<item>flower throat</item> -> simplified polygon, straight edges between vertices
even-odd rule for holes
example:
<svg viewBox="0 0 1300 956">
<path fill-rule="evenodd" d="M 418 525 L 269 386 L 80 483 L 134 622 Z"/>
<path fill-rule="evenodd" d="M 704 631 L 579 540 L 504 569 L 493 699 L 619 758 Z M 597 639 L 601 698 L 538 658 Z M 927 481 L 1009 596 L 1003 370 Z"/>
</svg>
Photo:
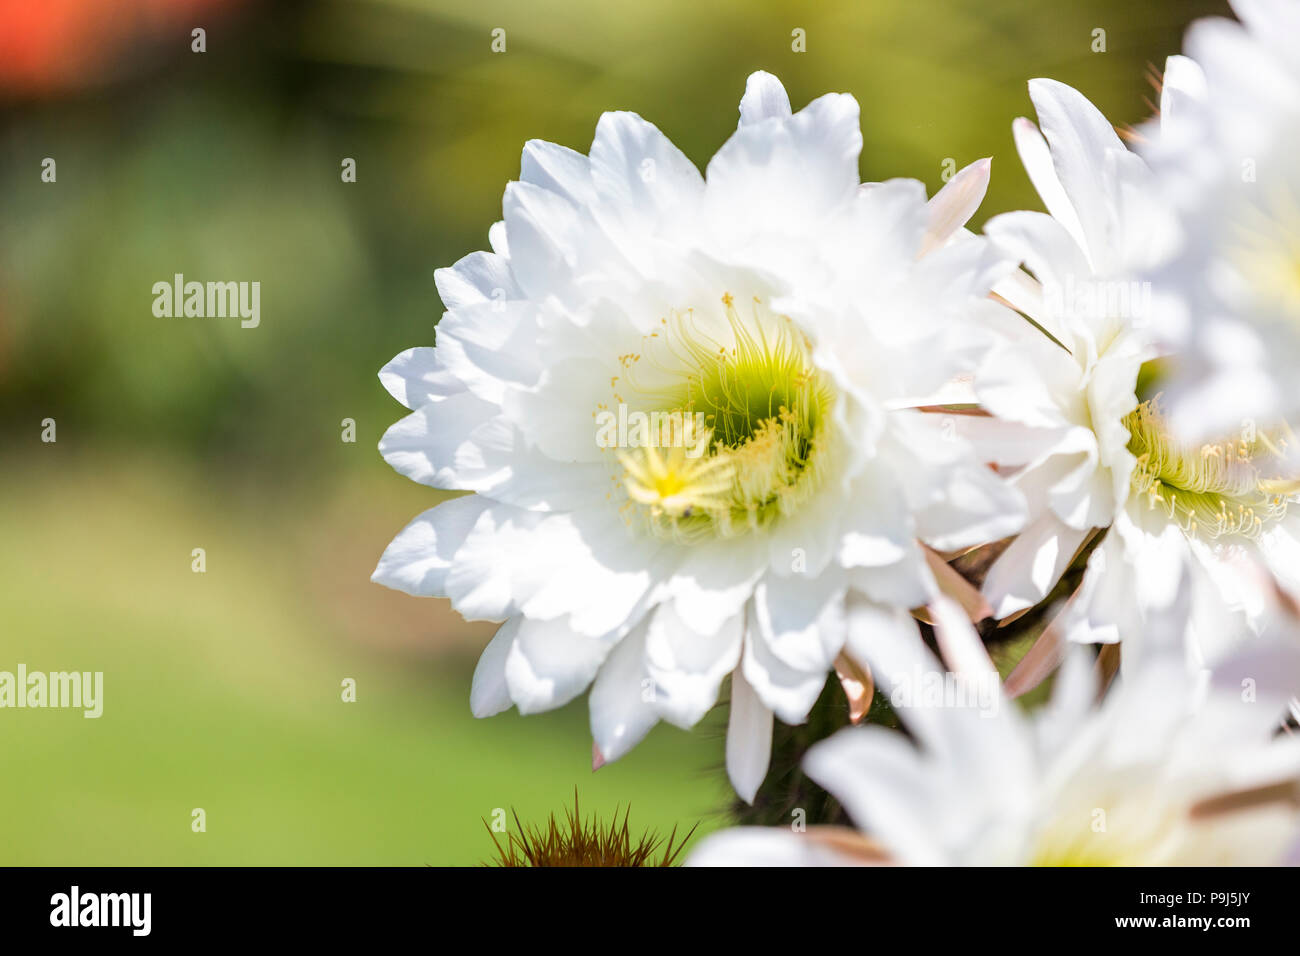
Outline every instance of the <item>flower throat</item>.
<svg viewBox="0 0 1300 956">
<path fill-rule="evenodd" d="M 826 465 L 828 418 L 833 392 L 825 376 L 812 365 L 808 341 L 789 318 L 771 313 L 758 298 L 742 317 L 731 294 L 722 296 L 725 333 L 711 335 L 701 329 L 693 311 L 673 312 L 649 338 L 661 340 L 646 350 L 652 359 L 655 387 L 638 386 L 637 361 L 627 362 L 629 383 L 656 408 L 690 420 L 701 414 L 708 435 L 704 454 L 691 457 L 687 440 L 619 452 L 630 513 L 656 534 L 687 539 L 738 535 L 764 527 L 797 509 L 817 489 Z"/>
<path fill-rule="evenodd" d="M 1284 475 L 1285 440 L 1254 432 L 1237 439 L 1191 447 L 1177 442 L 1170 435 L 1158 405 L 1158 398 L 1140 404 L 1126 421 L 1131 436 L 1128 449 L 1137 459 L 1132 480 L 1133 489 L 1145 497 L 1148 507 L 1160 510 L 1189 534 L 1211 540 L 1227 536 L 1257 537 L 1270 525 L 1285 516 L 1288 506 L 1300 489 L 1300 482 Z M 1279 470 L 1274 475 L 1265 470 L 1271 465 Z"/>
</svg>

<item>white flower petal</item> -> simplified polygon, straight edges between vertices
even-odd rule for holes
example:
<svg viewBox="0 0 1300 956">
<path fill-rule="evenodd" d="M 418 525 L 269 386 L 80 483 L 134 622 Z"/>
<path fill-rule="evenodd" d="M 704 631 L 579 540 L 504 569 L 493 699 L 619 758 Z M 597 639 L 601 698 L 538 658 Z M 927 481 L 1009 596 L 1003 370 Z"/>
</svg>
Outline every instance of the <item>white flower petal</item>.
<svg viewBox="0 0 1300 956">
<path fill-rule="evenodd" d="M 846 646 L 855 661 L 866 663 L 871 661 L 875 655 L 875 648 L 884 645 L 900 645 L 906 649 L 912 648 L 921 641 L 917 621 L 904 609 L 872 601 L 860 594 L 853 594 L 846 603 L 847 625 Z"/>
<path fill-rule="evenodd" d="M 495 254 L 505 259 L 509 258 L 508 238 L 504 221 L 498 221 L 491 226 L 488 233 L 489 245 Z"/>
<path fill-rule="evenodd" d="M 1023 497 L 1016 488 L 982 465 L 967 465 L 953 468 L 949 474 L 943 497 L 917 515 L 916 530 L 919 538 L 937 551 L 955 551 L 1003 538 L 1020 530 L 1025 523 L 1026 507 Z"/>
<path fill-rule="evenodd" d="M 652 598 L 651 585 L 666 575 L 666 564 L 675 557 L 659 541 L 640 539 L 632 535 L 618 514 L 602 510 L 555 515 L 549 553 L 537 557 L 552 566 L 544 583 L 524 601 L 523 610 L 531 617 L 546 619 L 569 614 L 569 625 L 581 633 L 596 636 L 626 629 L 639 618 Z"/>
<path fill-rule="evenodd" d="M 1204 70 L 1193 60 L 1187 56 L 1174 55 L 1167 58 L 1161 84 L 1159 119 L 1161 136 L 1176 141 L 1185 141 L 1191 132 L 1190 114 L 1202 104 L 1208 95 Z"/>
<path fill-rule="evenodd" d="M 1087 241 L 1074 208 L 1057 175 L 1048 145 L 1039 129 L 1029 119 L 1019 118 L 1013 121 L 1013 136 L 1020 159 L 1031 182 L 1052 218 L 1061 224 L 1081 249 L 1086 249 Z"/>
<path fill-rule="evenodd" d="M 450 267 L 435 270 L 434 276 L 437 289 L 446 309 L 450 311 L 461 307 L 520 299 L 522 295 L 511 271 L 509 261 L 501 255 L 487 252 L 475 252 L 464 257 Z"/>
<path fill-rule="evenodd" d="M 1050 430 L 1030 427 L 1017 422 L 977 415 L 953 415 L 952 419 L 955 433 L 972 444 L 978 461 L 1008 466 L 1024 466 L 1041 457 L 1050 445 L 1054 433 Z"/>
<path fill-rule="evenodd" d="M 736 666 L 740 658 L 743 632 L 743 616 L 738 614 L 726 621 L 716 633 L 700 632 L 678 615 L 670 602 L 657 607 L 650 622 L 645 643 L 645 668 L 653 681 L 653 708 L 660 716 L 679 727 L 690 730 L 716 703 L 721 682 Z"/>
<path fill-rule="evenodd" d="M 827 665 L 814 669 L 795 668 L 787 664 L 774 653 L 770 642 L 753 611 L 747 616 L 744 653 L 739 671 L 763 703 L 785 722 L 792 725 L 802 723 L 827 682 Z M 843 632 L 842 626 L 835 631 L 842 640 Z"/>
<path fill-rule="evenodd" d="M 830 669 L 846 638 L 847 625 L 844 608 L 844 597 L 848 584 L 847 575 L 828 573 L 812 579 L 797 574 L 785 577 L 769 573 L 759 582 L 754 595 L 755 618 L 766 645 L 778 660 L 795 669 L 823 673 Z"/>
<path fill-rule="evenodd" d="M 1118 537 L 1112 530 L 1090 556 L 1081 585 L 1075 596 L 1058 617 L 1065 640 L 1078 643 L 1118 643 L 1122 637 L 1139 634 L 1143 626 L 1142 618 Z"/>
<path fill-rule="evenodd" d="M 396 471 L 417 482 L 445 489 L 475 490 L 490 485 L 495 475 L 492 469 L 483 470 L 484 461 L 480 448 L 473 440 L 475 430 L 496 416 L 498 408 L 466 391 L 434 403 L 426 404 L 391 426 L 385 433 L 378 446 L 383 457 Z"/>
<path fill-rule="evenodd" d="M 1111 150 L 1125 151 L 1124 145 L 1109 122 L 1081 93 L 1065 84 L 1049 79 L 1030 80 L 1029 88 L 1044 135 L 1051 146 L 1053 163 L 1064 191 L 1070 198 L 1087 243 L 1085 248 L 1094 267 L 1100 272 L 1109 272 L 1108 239 L 1108 219 L 1112 208 L 1102 176 L 1107 152 Z"/>
<path fill-rule="evenodd" d="M 999 348 L 990 353 L 981 366 L 976 378 L 975 389 L 981 405 L 999 419 L 1019 423 L 1036 429 L 1057 430 L 1074 423 L 1071 413 L 1076 407 L 1081 410 L 1086 406 L 1080 393 L 1084 384 L 1078 365 L 1065 349 L 1040 337 L 1038 341 Z"/>
<path fill-rule="evenodd" d="M 393 468 L 410 479 L 439 488 L 476 491 L 507 504 L 541 511 L 580 510 L 603 498 L 609 489 L 609 471 L 606 462 L 558 462 L 525 443 L 523 430 L 499 414 L 499 408 L 465 391 L 424 406 L 390 427 L 379 444 L 380 452 Z"/>
<path fill-rule="evenodd" d="M 1045 288 L 1045 295 L 1054 290 L 1054 298 L 1064 299 L 1064 289 L 1080 286 L 1092 278 L 1093 270 L 1082 249 L 1064 227 L 1055 219 L 1042 213 L 1021 211 L 997 215 L 985 225 L 984 232 L 993 242 L 1024 263 Z M 1068 348 L 1074 347 L 1072 331 L 1058 319 L 1052 319 L 1048 330 Z"/>
<path fill-rule="evenodd" d="M 758 789 L 766 775 L 770 761 L 773 720 L 772 710 L 766 707 L 746 681 L 739 667 L 733 672 L 729 723 L 726 741 L 726 764 L 729 777 L 738 795 L 748 803 L 752 803 Z"/>
<path fill-rule="evenodd" d="M 594 637 L 627 630 L 639 617 L 649 600 L 650 583 L 666 574 L 655 542 L 631 536 L 617 514 L 601 509 L 583 513 L 540 513 L 493 502 L 478 518 L 445 577 L 445 588 L 456 609 L 468 619 L 502 620 L 520 613 L 544 621 L 566 616 L 569 628 Z"/>
<path fill-rule="evenodd" d="M 435 402 L 464 391 L 466 386 L 442 366 L 435 349 L 427 347 L 416 347 L 401 352 L 380 371 L 379 378 L 384 387 L 396 400 L 409 409 L 413 410 L 431 402 Z"/>
<path fill-rule="evenodd" d="M 857 163 L 862 143 L 857 102 L 849 95 L 832 94 L 822 97 L 784 121 L 742 125 L 714 156 L 707 167 L 706 211 L 722 246 L 743 246 L 779 226 L 801 232 L 852 197 L 859 185 Z"/>
<path fill-rule="evenodd" d="M 985 158 L 972 163 L 955 174 L 928 203 L 929 217 L 925 241 L 921 251 L 921 255 L 942 245 L 962 229 L 978 209 L 986 194 L 991 174 L 991 159 Z"/>
<path fill-rule="evenodd" d="M 989 568 L 981 591 L 993 608 L 994 618 L 1001 619 L 1042 602 L 1056 584 L 1090 531 L 1070 528 L 1049 512 L 1039 517 L 1025 528 Z"/>
<path fill-rule="evenodd" d="M 598 428 L 594 413 L 601 404 L 611 400 L 608 369 L 588 359 L 564 357 L 556 360 L 542 375 L 535 389 L 514 393 L 506 398 L 504 406 L 511 420 L 517 422 L 530 442 L 548 457 L 560 462 L 605 462 L 609 452 L 598 444 Z"/>
<path fill-rule="evenodd" d="M 939 595 L 931 603 L 929 608 L 934 624 L 937 644 L 944 662 L 951 673 L 989 679 L 995 683 L 1000 680 L 998 673 L 964 609 L 952 599 Z"/>
<path fill-rule="evenodd" d="M 675 603 L 677 614 L 702 632 L 716 633 L 725 621 L 739 613 L 752 594 L 754 585 L 763 572 L 767 557 L 759 548 L 735 548 L 726 539 L 695 543 L 667 583 L 667 591 Z"/>
<path fill-rule="evenodd" d="M 536 306 L 526 302 L 494 302 L 460 307 L 447 313 L 437 327 L 437 349 L 441 365 L 482 399 L 499 404 L 507 386 L 528 387 L 537 382 L 542 370 L 535 346 L 538 332 Z"/>
<path fill-rule="evenodd" d="M 892 850 L 895 857 L 907 865 L 922 866 L 944 865 L 954 862 L 945 853 L 938 824 L 952 825 L 952 819 L 942 820 L 943 814 L 957 808 L 939 806 L 926 778 L 941 771 L 923 761 L 914 747 L 901 735 L 873 727 L 847 729 L 813 747 L 804 759 L 805 772 L 840 801 L 857 826 Z"/>
<path fill-rule="evenodd" d="M 507 186 L 503 202 L 503 213 L 511 250 L 511 269 L 524 293 L 532 299 L 542 301 L 552 294 L 570 300 L 577 300 L 573 285 L 580 268 L 580 257 L 586 248 L 583 242 L 585 226 L 578 207 L 561 195 L 531 183 L 513 182 Z"/>
<path fill-rule="evenodd" d="M 453 499 L 423 513 L 405 527 L 387 547 L 372 575 L 371 581 L 417 596 L 447 596 L 446 578 L 454 563 L 455 557 L 475 523 L 492 503 L 474 494 Z"/>
<path fill-rule="evenodd" d="M 850 499 L 837 521 L 839 528 L 836 562 L 845 567 L 877 567 L 896 564 L 904 559 L 915 537 L 915 532 L 905 497 L 899 488 L 897 477 L 889 472 L 882 462 L 871 462 L 866 465 L 852 486 Z"/>
<path fill-rule="evenodd" d="M 740 126 L 758 123 L 770 118 L 783 119 L 790 117 L 792 112 L 788 95 L 784 87 L 776 77 L 764 71 L 758 71 L 748 76 L 745 92 L 740 104 Z"/>
<path fill-rule="evenodd" d="M 475 717 L 485 718 L 507 710 L 513 704 L 506 678 L 506 663 L 519 631 L 522 618 L 516 617 L 502 624 L 479 658 L 473 677 L 470 696 L 471 711 Z"/>
<path fill-rule="evenodd" d="M 560 707 L 582 693 L 595 677 L 611 648 L 610 642 L 577 634 L 565 620 L 539 621 L 520 618 L 517 633 L 507 653 L 504 671 L 510 696 L 522 714 L 538 713 Z"/>
<path fill-rule="evenodd" d="M 602 214 L 602 222 L 617 226 L 624 241 L 637 234 L 647 237 L 663 233 L 673 233 L 689 226 L 705 184 L 698 170 L 677 147 L 652 124 L 631 112 L 608 112 L 600 117 L 590 152 L 591 172 Z"/>
<path fill-rule="evenodd" d="M 541 140 L 530 140 L 525 144 L 522 155 L 520 180 L 541 187 L 558 194 L 576 205 L 589 205 L 594 201 L 595 195 L 588 158 L 582 154 L 568 148 Z"/>
<path fill-rule="evenodd" d="M 648 622 L 644 621 L 616 645 L 605 660 L 592 686 L 589 701 L 591 733 L 599 750 L 608 763 L 622 757 L 644 738 L 660 719 L 652 701 L 655 690 L 645 666 L 645 645 Z"/>
<path fill-rule="evenodd" d="M 894 564 L 875 567 L 862 567 L 852 569 L 850 576 L 853 586 L 874 601 L 900 608 L 911 608 L 923 606 L 937 591 L 937 584 L 925 561 L 924 554 L 919 546 L 911 545 L 903 560 Z"/>
<path fill-rule="evenodd" d="M 443 575 L 443 588 L 457 610 L 468 620 L 503 620 L 520 614 L 524 603 L 542 586 L 553 572 L 553 562 L 565 559 L 570 542 L 571 529 L 564 517 L 521 509 L 473 496 L 475 500 L 486 501 Z"/>
</svg>

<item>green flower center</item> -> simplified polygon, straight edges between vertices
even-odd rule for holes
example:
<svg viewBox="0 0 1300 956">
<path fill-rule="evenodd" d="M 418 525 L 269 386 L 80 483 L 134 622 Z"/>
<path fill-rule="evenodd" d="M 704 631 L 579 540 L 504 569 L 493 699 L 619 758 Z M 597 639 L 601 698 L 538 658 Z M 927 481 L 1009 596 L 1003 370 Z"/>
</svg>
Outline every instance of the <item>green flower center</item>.
<svg viewBox="0 0 1300 956">
<path fill-rule="evenodd" d="M 1212 540 L 1226 536 L 1257 537 L 1269 526 L 1284 517 L 1300 486 L 1296 481 L 1264 470 L 1273 462 L 1280 466 L 1286 440 L 1250 429 L 1238 439 L 1193 446 L 1178 443 L 1170 437 L 1156 399 L 1142 403 L 1125 421 L 1131 436 L 1128 449 L 1137 459 L 1131 485 L 1151 509 L 1161 511 L 1188 534 Z"/>
<path fill-rule="evenodd" d="M 829 413 L 835 394 L 826 376 L 812 365 L 809 342 L 789 318 L 774 314 L 757 298 L 743 317 L 730 293 L 722 297 L 722 318 L 706 328 L 692 310 L 664 318 L 644 353 L 625 358 L 626 378 L 641 401 L 673 423 L 664 433 L 668 441 L 619 451 L 629 511 L 655 534 L 680 538 L 729 537 L 760 529 L 797 509 L 819 487 L 828 456 Z"/>
</svg>

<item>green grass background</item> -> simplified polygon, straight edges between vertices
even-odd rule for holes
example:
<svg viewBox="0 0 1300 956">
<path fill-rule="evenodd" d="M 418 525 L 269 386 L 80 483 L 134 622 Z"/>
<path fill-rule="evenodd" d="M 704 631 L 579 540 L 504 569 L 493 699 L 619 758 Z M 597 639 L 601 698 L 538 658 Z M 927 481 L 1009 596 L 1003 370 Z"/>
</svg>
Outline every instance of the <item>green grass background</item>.
<svg viewBox="0 0 1300 956">
<path fill-rule="evenodd" d="M 708 820 L 723 800 L 711 773 L 715 736 L 661 729 L 632 758 L 591 773 L 585 710 L 579 704 L 536 718 L 473 719 L 466 703 L 474 649 L 441 603 L 410 601 L 399 643 L 374 644 L 360 618 L 350 634 L 331 611 L 333 601 L 379 604 L 390 600 L 360 574 L 350 583 L 336 565 L 356 570 L 384 535 L 359 531 L 347 540 L 355 555 L 323 528 L 303 527 L 330 502 L 285 502 L 278 517 L 252 495 L 219 511 L 202 506 L 222 491 L 203 477 L 150 464 L 105 473 L 95 460 L 59 461 L 60 467 L 34 467 L 4 477 L 0 517 L 6 530 L 0 568 L 7 589 L 5 668 L 103 670 L 105 712 L 96 720 L 70 710 L 15 710 L 0 714 L 4 755 L 0 856 L 9 864 L 404 864 L 481 862 L 492 848 L 482 822 L 498 806 L 535 820 L 572 802 L 575 785 L 585 806 L 605 810 L 631 801 L 633 823 L 661 829 Z M 206 547 L 207 572 L 191 571 L 190 544 Z M 205 809 L 207 832 L 191 832 L 191 811 Z M 357 702 L 342 702 L 342 679 L 356 680 Z"/>
</svg>

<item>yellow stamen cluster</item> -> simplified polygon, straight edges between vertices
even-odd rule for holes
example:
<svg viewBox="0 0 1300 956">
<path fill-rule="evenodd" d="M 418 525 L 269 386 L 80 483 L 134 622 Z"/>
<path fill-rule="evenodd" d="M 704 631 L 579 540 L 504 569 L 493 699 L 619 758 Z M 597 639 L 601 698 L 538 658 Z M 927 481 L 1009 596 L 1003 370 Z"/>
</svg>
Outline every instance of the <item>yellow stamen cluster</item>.
<svg viewBox="0 0 1300 956">
<path fill-rule="evenodd" d="M 625 469 L 625 487 L 632 500 L 671 520 L 687 518 L 698 512 L 703 513 L 726 508 L 729 504 L 734 469 L 730 460 L 722 456 L 703 456 L 692 460 L 683 446 L 669 447 L 665 452 L 653 445 L 633 452 L 621 451 L 618 456 Z"/>
<path fill-rule="evenodd" d="M 1129 450 L 1138 458 L 1131 484 L 1150 508 L 1159 510 L 1189 534 L 1212 540 L 1227 536 L 1257 537 L 1266 527 L 1283 517 L 1300 487 L 1295 481 L 1264 471 L 1270 462 L 1282 464 L 1284 440 L 1259 432 L 1231 440 L 1191 447 L 1171 438 L 1158 406 L 1158 398 L 1141 404 L 1126 420 L 1130 433 Z"/>
<path fill-rule="evenodd" d="M 789 319 L 772 313 L 756 298 L 750 316 L 741 316 L 730 293 L 722 297 L 724 323 L 716 324 L 712 334 L 701 329 L 694 312 L 674 313 L 652 337 L 661 340 L 635 356 L 655 356 L 650 375 L 638 376 L 634 362 L 625 377 L 629 391 L 658 410 L 679 414 L 685 422 L 702 413 L 707 436 L 700 455 L 692 457 L 691 441 L 619 451 L 629 519 L 643 521 L 653 533 L 685 539 L 736 535 L 761 528 L 800 506 L 817 488 L 827 459 L 828 416 L 833 393 L 825 377 L 812 366 L 808 342 Z M 651 377 L 656 381 L 653 387 L 639 380 Z"/>
</svg>

